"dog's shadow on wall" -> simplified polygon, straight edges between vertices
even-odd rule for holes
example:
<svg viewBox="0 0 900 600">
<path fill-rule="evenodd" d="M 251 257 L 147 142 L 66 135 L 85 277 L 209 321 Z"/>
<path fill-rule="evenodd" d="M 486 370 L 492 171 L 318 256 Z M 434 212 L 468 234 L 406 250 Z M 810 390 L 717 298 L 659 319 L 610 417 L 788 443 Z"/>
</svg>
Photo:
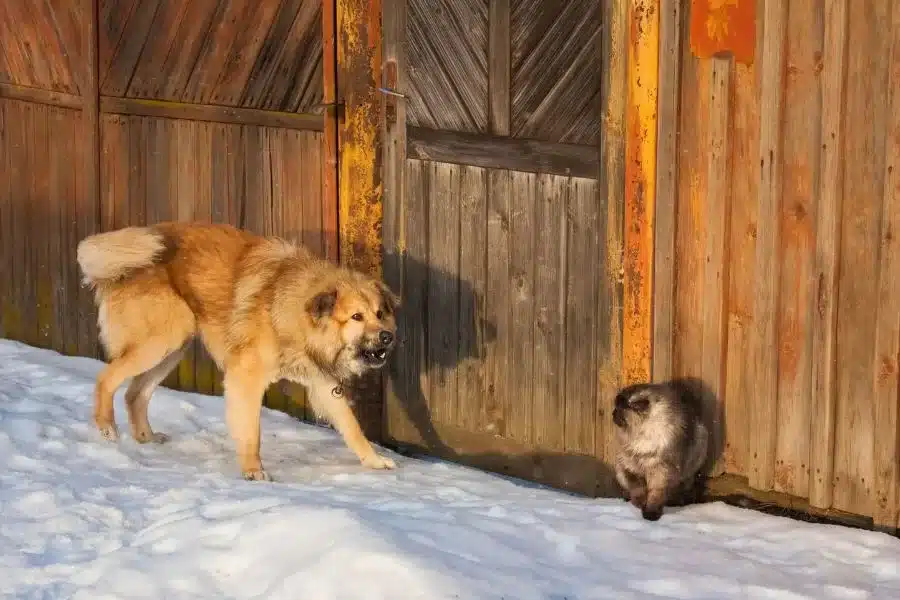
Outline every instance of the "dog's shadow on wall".
<svg viewBox="0 0 900 600">
<path fill-rule="evenodd" d="M 413 453 L 424 449 L 431 455 L 498 473 L 529 477 L 541 482 L 594 496 L 617 494 L 613 470 L 609 464 L 593 456 L 533 449 L 523 450 L 521 445 L 490 439 L 491 433 L 463 431 L 459 426 L 437 426 L 429 401 L 429 386 L 450 371 L 457 370 L 470 361 L 484 361 L 486 349 L 498 338 L 497 325 L 482 316 L 485 297 L 472 284 L 454 273 L 438 268 L 412 256 L 387 253 L 384 258 L 385 280 L 396 293 L 401 294 L 400 278 L 402 269 L 402 303 L 398 320 L 398 346 L 388 369 L 392 402 L 415 432 L 412 436 L 416 441 L 408 445 L 397 439 L 396 449 Z M 459 410 L 478 410 L 479 402 L 469 404 L 461 396 Z M 452 431 L 452 440 L 445 434 Z M 612 398 L 603 401 L 612 404 Z"/>
</svg>

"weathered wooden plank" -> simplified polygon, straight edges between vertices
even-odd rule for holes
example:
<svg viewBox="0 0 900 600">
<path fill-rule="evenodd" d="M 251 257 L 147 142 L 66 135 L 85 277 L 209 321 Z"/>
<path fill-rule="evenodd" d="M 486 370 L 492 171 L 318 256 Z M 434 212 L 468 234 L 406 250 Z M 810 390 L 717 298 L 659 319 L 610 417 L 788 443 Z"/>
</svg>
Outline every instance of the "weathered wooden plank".
<svg viewBox="0 0 900 600">
<path fill-rule="evenodd" d="M 0 256 L 5 257 L 0 262 L 0 281 L 14 281 L 12 235 L 14 214 L 11 198 L 11 183 L 12 171 L 10 166 L 12 153 L 9 135 L 8 101 L 0 99 L 0 148 L 2 152 L 0 156 Z M 12 332 L 7 329 L 11 325 L 7 321 L 7 311 L 13 311 L 12 286 L 5 285 L 0 287 L 0 337 L 12 339 Z"/>
<path fill-rule="evenodd" d="M 507 432 L 507 398 L 512 392 L 510 364 L 512 318 L 510 306 L 510 299 L 514 290 L 510 286 L 512 245 L 511 236 L 511 199 L 512 185 L 510 172 L 493 170 L 488 172 L 489 181 L 487 211 L 487 272 L 485 302 L 486 319 L 496 332 L 495 341 L 487 346 L 485 357 L 485 371 L 486 389 L 482 421 L 485 431 L 494 435 L 505 436 Z"/>
<path fill-rule="evenodd" d="M 846 91 L 848 36 L 848 0 L 826 0 L 825 7 L 823 57 L 820 168 L 816 230 L 815 276 L 816 282 L 816 304 L 812 324 L 812 411 L 809 497 L 811 505 L 820 508 L 831 508 L 833 501 L 834 454 L 837 411 L 837 351 L 838 283 L 841 248 L 841 225 L 843 209 L 845 145 L 844 118 Z"/>
<path fill-rule="evenodd" d="M 158 70 L 167 75 L 148 86 L 146 97 L 175 101 L 184 101 L 187 96 L 189 81 L 204 45 L 208 40 L 208 34 L 214 20 L 221 15 L 225 2 L 221 0 L 194 0 L 184 3 L 186 11 L 180 20 L 170 50 L 165 57 L 165 61 Z"/>
<path fill-rule="evenodd" d="M 229 124 L 320 131 L 324 128 L 322 115 L 255 110 L 256 109 L 148 100 L 137 98 L 121 98 L 102 96 L 101 103 L 103 112 L 110 113 L 193 120 Z"/>
<path fill-rule="evenodd" d="M 339 206 L 338 201 L 338 174 L 339 170 L 338 159 L 339 140 L 338 129 L 338 108 L 335 104 L 336 100 L 337 50 L 336 37 L 337 21 L 335 4 L 331 2 L 324 2 L 322 12 L 323 50 L 323 104 L 333 105 L 325 110 L 323 122 L 324 129 L 323 150 L 323 230 L 325 241 L 325 256 L 336 262 L 339 258 L 338 221 Z M 404 172 L 405 165 L 402 161 L 398 163 L 399 177 L 405 177 Z M 389 10 L 399 10 L 397 7 Z"/>
<path fill-rule="evenodd" d="M 17 31 L 32 30 L 38 45 L 28 47 L 29 52 L 35 61 L 43 62 L 47 68 L 49 79 L 39 81 L 40 87 L 78 94 L 79 86 L 77 82 L 79 78 L 78 65 L 74 68 L 69 53 L 70 48 L 64 42 L 77 42 L 77 39 L 61 39 L 62 31 L 57 23 L 50 5 L 50 0 L 42 0 L 35 2 L 19 2 L 21 19 L 17 24 Z M 61 17 L 70 16 L 68 20 L 60 20 L 63 25 L 70 25 L 65 21 L 71 21 L 71 14 L 79 12 L 72 2 L 56 7 Z M 79 53 L 75 50 L 73 58 L 77 58 Z"/>
<path fill-rule="evenodd" d="M 60 199 L 59 204 L 59 230 L 61 249 L 60 267 L 62 272 L 62 289 L 58 289 L 62 337 L 62 345 L 59 349 L 68 355 L 77 355 L 78 325 L 76 320 L 78 292 L 81 281 L 76 259 L 76 210 L 79 196 L 84 193 L 77 184 L 78 163 L 77 159 L 82 121 L 81 115 L 75 112 L 63 111 L 58 133 L 62 148 L 61 155 L 66 157 L 66 168 L 62 170 L 59 188 Z"/>
<path fill-rule="evenodd" d="M 108 69 L 101 81 L 100 88 L 103 94 L 115 97 L 124 96 L 136 68 L 142 52 L 149 39 L 149 34 L 160 5 L 160 0 L 140 0 L 135 5 L 133 14 L 129 18 L 119 42 L 113 50 Z"/>
<path fill-rule="evenodd" d="M 228 49 L 241 28 L 245 26 L 245 20 L 250 18 L 250 12 L 257 3 L 250 0 L 221 0 L 203 34 L 202 43 L 196 58 L 191 67 L 191 71 L 185 85 L 181 89 L 183 101 L 202 104 L 211 103 L 212 94 L 230 57 Z"/>
<path fill-rule="evenodd" d="M 678 258 L 675 304 L 675 330 L 676 334 L 674 375 L 701 377 L 703 366 L 703 320 L 705 256 L 708 223 L 707 208 L 710 169 L 708 163 L 710 135 L 710 87 L 712 66 L 710 61 L 700 61 L 690 56 L 689 50 L 685 45 L 682 63 L 681 144 L 679 191 L 677 207 L 676 248 L 675 254 Z"/>
<path fill-rule="evenodd" d="M 898 359 L 900 355 L 900 313 L 897 309 L 897 299 L 900 295 L 900 260 L 896 237 L 900 229 L 900 5 L 894 4 L 891 12 L 890 43 L 887 86 L 888 98 L 886 121 L 883 204 L 879 248 L 879 277 L 875 348 L 874 431 L 873 442 L 874 448 L 873 515 L 875 526 L 890 529 L 900 526 L 900 438 L 900 402 L 898 398 Z"/>
<path fill-rule="evenodd" d="M 750 464 L 749 485 L 765 491 L 773 489 L 777 430 L 777 313 L 778 279 L 769 275 L 780 259 L 780 227 L 776 226 L 779 220 L 781 201 L 782 142 L 781 119 L 773 117 L 781 114 L 783 103 L 784 56 L 787 15 L 786 5 L 778 3 L 766 3 L 763 18 L 765 34 L 761 50 L 760 81 L 760 182 L 758 190 L 759 218 L 756 252 L 756 279 L 754 307 L 754 325 L 752 337 L 752 358 L 757 404 L 751 415 L 751 430 L 754 434 L 750 446 L 753 458 Z"/>
<path fill-rule="evenodd" d="M 15 64 L 14 81 L 22 85 L 53 89 L 54 73 L 50 58 L 44 50 L 44 42 L 41 33 L 31 20 L 25 2 L 4 2 L 0 8 L 0 36 L 4 41 L 5 50 Z M 31 26 L 22 26 L 27 23 Z"/>
<path fill-rule="evenodd" d="M 291 97 L 302 97 L 309 94 L 308 87 L 316 87 L 314 94 L 321 96 L 322 81 L 320 72 L 318 78 L 313 76 L 317 68 L 321 69 L 322 55 L 321 39 L 322 33 L 322 3 L 316 0 L 285 0 L 281 5 L 257 55 L 240 103 L 244 106 L 262 109 L 291 110 L 290 103 Z"/>
<path fill-rule="evenodd" d="M 407 129 L 407 153 L 409 158 L 439 162 L 443 162 L 533 173 L 543 173 L 590 178 L 598 178 L 599 166 L 599 155 L 597 146 L 565 144 L 459 132 L 433 130 L 410 126 Z"/>
<path fill-rule="evenodd" d="M 54 199 L 50 197 L 50 178 L 56 178 L 56 167 L 45 163 L 50 151 L 50 135 L 49 124 L 51 107 L 44 105 L 34 106 L 32 135 L 29 141 L 29 149 L 33 153 L 30 170 L 32 177 L 30 210 L 32 219 L 28 243 L 31 253 L 29 268 L 33 269 L 34 295 L 34 315 L 35 345 L 44 348 L 52 348 L 54 323 L 53 286 L 49 271 L 48 238 L 52 236 L 44 235 L 36 238 L 34 234 L 46 227 L 56 216 L 52 208 Z"/>
<path fill-rule="evenodd" d="M 599 110 L 601 78 L 600 44 L 602 4 L 591 0 L 573 0 L 563 3 L 546 2 L 531 0 L 516 0 L 512 5 L 512 67 L 511 71 L 512 113 L 512 131 L 515 136 L 553 141 L 594 145 L 598 143 L 601 126 Z"/>
<path fill-rule="evenodd" d="M 37 280 L 40 272 L 36 252 L 37 246 L 34 242 L 32 234 L 39 226 L 40 216 L 36 214 L 41 201 L 36 190 L 46 175 L 37 168 L 46 156 L 46 132 L 41 132 L 42 111 L 45 107 L 41 105 L 25 105 L 22 112 L 24 136 L 21 149 L 24 158 L 22 166 L 26 173 L 20 198 L 24 224 L 21 253 L 21 258 L 24 267 L 23 271 L 21 301 L 23 341 L 30 345 L 36 346 L 40 345 L 38 315 Z"/>
<path fill-rule="evenodd" d="M 753 405 L 749 399 L 757 397 L 752 380 L 751 334 L 755 283 L 754 275 L 756 250 L 759 174 L 759 89 L 757 85 L 759 62 L 749 65 L 735 64 L 733 73 L 730 142 L 731 179 L 729 183 L 730 205 L 727 306 L 728 311 L 726 372 L 724 388 L 726 438 L 723 458 L 727 472 L 745 475 L 749 466 L 749 447 L 752 436 L 749 426 Z M 757 37 L 762 35 L 761 19 L 757 25 Z"/>
<path fill-rule="evenodd" d="M 511 40 L 510 21 L 511 15 L 510 0 L 489 0 L 488 35 L 487 86 L 489 98 L 488 123 L 488 131 L 492 134 L 500 136 L 510 135 L 511 119 Z"/>
<path fill-rule="evenodd" d="M 161 2 L 147 32 L 147 38 L 135 65 L 134 71 L 123 90 L 124 95 L 135 98 L 159 98 L 158 92 L 169 78 L 170 74 L 168 70 L 172 65 L 167 63 L 174 46 L 180 42 L 179 38 L 187 33 L 182 26 L 191 5 L 201 6 L 203 2 Z"/>
<path fill-rule="evenodd" d="M 233 0 L 234 5 L 245 4 L 245 8 L 239 22 L 240 26 L 227 41 L 227 43 L 217 47 L 218 52 L 224 54 L 225 58 L 214 84 L 204 96 L 203 103 L 234 106 L 241 103 L 255 63 L 261 48 L 267 39 L 273 37 L 272 24 L 281 2 L 250 2 L 244 3 Z"/>
<path fill-rule="evenodd" d="M 599 410 L 604 400 L 598 396 L 598 387 L 593 380 L 585 375 L 593 373 L 598 360 L 599 338 L 601 333 L 598 329 L 598 294 L 603 289 L 594 278 L 584 276 L 584 267 L 597 255 L 601 238 L 594 233 L 600 229 L 599 191 L 596 182 L 584 179 L 575 179 L 570 183 L 568 208 L 565 215 L 566 220 L 565 311 L 565 357 L 563 382 L 565 393 L 565 450 L 588 456 L 595 453 L 600 436 L 611 433 L 611 428 L 601 421 L 605 415 Z"/>
<path fill-rule="evenodd" d="M 428 267 L 429 273 L 426 322 L 427 340 L 426 350 L 429 363 L 429 404 L 434 422 L 453 424 L 457 410 L 457 376 L 459 316 L 459 245 L 460 237 L 459 196 L 460 166 L 432 162 L 428 167 Z"/>
<path fill-rule="evenodd" d="M 482 415 L 484 410 L 485 368 L 485 345 L 492 337 L 493 329 L 485 324 L 485 301 L 487 270 L 487 171 L 476 167 L 462 167 L 460 177 L 459 297 L 458 368 L 458 407 L 455 422 L 464 429 L 475 432 L 483 429 Z"/>
<path fill-rule="evenodd" d="M 534 200 L 534 295 L 533 342 L 533 404 L 531 422 L 531 440 L 538 447 L 550 450 L 563 451 L 565 444 L 566 407 L 565 376 L 568 339 L 566 335 L 566 311 L 568 263 L 567 244 L 571 183 L 567 178 L 549 175 L 539 175 Z M 591 332 L 572 330 L 573 335 L 580 339 Z M 589 251 L 593 246 L 589 245 L 572 251 Z M 571 402 L 583 403 L 585 399 L 572 397 Z M 587 307 L 587 317 L 592 318 L 591 307 Z"/>
<path fill-rule="evenodd" d="M 655 211 L 653 349 L 652 374 L 654 380 L 661 381 L 673 376 L 675 310 L 675 246 L 679 164 L 678 137 L 681 54 L 681 2 L 677 0 L 660 0 L 660 58 L 658 100 L 657 169 L 657 202 Z"/>
<path fill-rule="evenodd" d="M 633 23 L 628 38 L 628 90 L 625 150 L 625 197 L 624 274 L 623 377 L 626 383 L 649 380 L 651 372 L 653 254 L 656 171 L 655 159 L 658 117 L 657 108 L 659 49 L 659 0 L 640 0 L 629 3 L 630 19 Z"/>
<path fill-rule="evenodd" d="M 444 130 L 474 132 L 486 132 L 488 124 L 488 62 L 488 0 L 459 0 L 455 2 L 443 2 L 439 11 L 434 10 L 433 3 L 428 0 L 408 0 L 407 5 L 406 47 L 409 69 L 417 75 L 407 81 L 407 116 L 410 124 Z"/>
<path fill-rule="evenodd" d="M 875 363 L 876 307 L 878 303 L 877 269 L 882 203 L 874 200 L 884 195 L 885 157 L 888 109 L 888 64 L 890 57 L 892 1 L 888 0 L 872 0 L 855 6 L 849 13 L 845 115 L 853 115 L 853 124 L 845 130 L 845 164 L 853 164 L 845 170 L 838 293 L 838 318 L 837 339 L 838 349 L 836 434 L 835 438 L 834 507 L 846 511 L 867 514 L 873 509 L 872 485 L 875 472 L 875 445 L 872 441 L 876 431 L 875 414 L 873 402 L 874 380 L 872 367 Z"/>
<path fill-rule="evenodd" d="M 611 0 L 605 4 L 604 20 L 609 34 L 601 36 L 604 83 L 601 87 L 601 104 L 603 131 L 600 137 L 600 196 L 605 199 L 605 207 L 601 208 L 598 218 L 599 239 L 597 257 L 598 302 L 596 311 L 598 351 L 598 367 L 596 371 L 596 391 L 598 415 L 594 454 L 612 465 L 618 448 L 617 436 L 611 434 L 611 404 L 621 380 L 622 350 L 623 302 L 621 272 L 623 259 L 625 150 L 624 139 L 628 82 L 626 65 L 627 57 L 628 8 L 626 0 Z M 618 487 L 610 476 L 604 483 L 610 492 Z"/>
<path fill-rule="evenodd" d="M 820 78 L 823 32 L 821 2 L 810 0 L 789 3 L 785 57 L 788 67 L 784 93 L 782 175 L 781 237 L 777 327 L 778 332 L 778 391 L 776 460 L 774 482 L 776 490 L 802 497 L 807 497 L 809 480 L 809 435 L 811 420 L 811 380 L 813 288 L 810 284 L 813 279 L 815 241 L 814 237 L 815 191 L 819 168 L 821 93 Z"/>
<path fill-rule="evenodd" d="M 535 211 L 537 176 L 532 173 L 511 173 L 511 183 L 509 191 L 510 249 L 508 295 L 505 299 L 510 312 L 508 357 L 509 381 L 508 394 L 503 398 L 507 437 L 529 443 L 532 431 L 534 386 L 533 364 L 535 303 L 535 228 L 543 225 L 535 222 Z"/>
<path fill-rule="evenodd" d="M 714 424 L 720 423 L 723 416 L 723 408 L 720 401 L 724 387 L 725 372 L 726 334 L 725 299 L 728 263 L 727 247 L 730 206 L 729 184 L 730 176 L 729 149 L 729 125 L 731 105 L 731 75 L 732 67 L 729 59 L 713 58 L 711 66 L 709 85 L 709 125 L 707 131 L 707 183 L 705 205 L 706 223 L 702 292 L 703 297 L 701 355 L 700 373 L 711 395 L 716 409 L 712 415 Z M 721 428 L 716 426 L 713 431 L 712 446 L 717 454 L 724 442 L 721 438 Z"/>
<path fill-rule="evenodd" d="M 24 277 L 24 258 L 22 252 L 22 240 L 26 237 L 22 192 L 25 188 L 24 179 L 27 173 L 25 162 L 25 139 L 23 112 L 25 104 L 17 101 L 1 100 L 4 110 L 4 158 L 6 176 L 4 180 L 7 192 L 7 205 L 8 223 L 5 233 L 7 275 L 10 281 L 22 281 Z M 23 340 L 23 319 L 21 299 L 21 286 L 4 286 L 6 299 L 4 306 L 3 319 L 5 335 L 13 339 Z"/>
</svg>

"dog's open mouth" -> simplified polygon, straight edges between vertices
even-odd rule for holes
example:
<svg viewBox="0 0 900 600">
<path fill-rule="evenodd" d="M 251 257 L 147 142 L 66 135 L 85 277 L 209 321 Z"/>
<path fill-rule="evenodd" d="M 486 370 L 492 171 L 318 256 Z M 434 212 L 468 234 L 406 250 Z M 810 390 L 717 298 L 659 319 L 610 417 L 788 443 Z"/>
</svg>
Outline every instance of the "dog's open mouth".
<svg viewBox="0 0 900 600">
<path fill-rule="evenodd" d="M 381 366 L 386 362 L 388 353 L 387 348 L 375 348 L 373 349 L 366 349 L 362 351 L 362 357 L 368 366 Z"/>
</svg>

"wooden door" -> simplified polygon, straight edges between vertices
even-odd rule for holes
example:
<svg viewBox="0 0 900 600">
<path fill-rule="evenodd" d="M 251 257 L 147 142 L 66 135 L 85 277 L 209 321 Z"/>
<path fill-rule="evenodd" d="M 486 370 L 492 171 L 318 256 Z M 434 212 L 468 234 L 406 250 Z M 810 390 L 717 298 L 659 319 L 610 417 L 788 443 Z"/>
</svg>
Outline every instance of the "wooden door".
<svg viewBox="0 0 900 600">
<path fill-rule="evenodd" d="M 609 204 L 601 190 L 601 143 L 605 47 L 600 4 L 594 0 L 553 1 L 527 0 L 411 0 L 386 3 L 383 16 L 385 121 L 383 230 L 386 280 L 402 293 L 399 352 L 394 360 L 386 399 L 385 434 L 391 440 L 464 462 L 587 492 L 602 491 L 608 484 L 609 403 L 618 380 L 621 326 L 621 207 Z"/>
</svg>

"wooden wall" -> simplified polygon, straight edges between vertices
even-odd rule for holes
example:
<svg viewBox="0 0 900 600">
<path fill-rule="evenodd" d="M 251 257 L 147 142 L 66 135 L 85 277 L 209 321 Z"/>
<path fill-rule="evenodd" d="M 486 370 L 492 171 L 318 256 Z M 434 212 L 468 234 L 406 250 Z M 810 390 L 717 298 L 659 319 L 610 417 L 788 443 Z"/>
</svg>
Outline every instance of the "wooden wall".
<svg viewBox="0 0 900 600">
<path fill-rule="evenodd" d="M 689 375 L 702 376 L 724 402 L 727 472 L 747 477 L 750 487 L 808 498 L 811 505 L 871 516 L 879 526 L 895 527 L 900 509 L 898 423 L 898 370 L 900 265 L 895 243 L 900 194 L 900 4 L 887 0 L 795 0 L 791 2 L 757 1 L 756 61 L 746 66 L 730 58 L 696 59 L 690 52 L 687 3 L 663 2 L 660 99 L 660 140 L 656 251 L 654 376 Z"/>
<path fill-rule="evenodd" d="M 74 256 L 76 242 L 94 231 L 171 219 L 222 222 L 304 241 L 322 254 L 337 258 L 336 160 L 325 155 L 323 109 L 323 17 L 320 0 L 287 0 L 261 3 L 250 0 L 113 0 L 66 2 L 46 0 L 11 0 L 0 5 L 0 174 L 0 208 L 3 226 L 3 280 L 17 283 L 3 286 L 3 336 L 75 354 L 99 356 L 94 327 L 95 313 L 88 293 L 79 286 Z M 204 352 L 191 353 L 166 383 L 211 394 L 220 391 L 219 374 Z M 301 397 L 291 402 L 275 389 L 268 402 L 302 416 L 307 414 Z"/>
</svg>

